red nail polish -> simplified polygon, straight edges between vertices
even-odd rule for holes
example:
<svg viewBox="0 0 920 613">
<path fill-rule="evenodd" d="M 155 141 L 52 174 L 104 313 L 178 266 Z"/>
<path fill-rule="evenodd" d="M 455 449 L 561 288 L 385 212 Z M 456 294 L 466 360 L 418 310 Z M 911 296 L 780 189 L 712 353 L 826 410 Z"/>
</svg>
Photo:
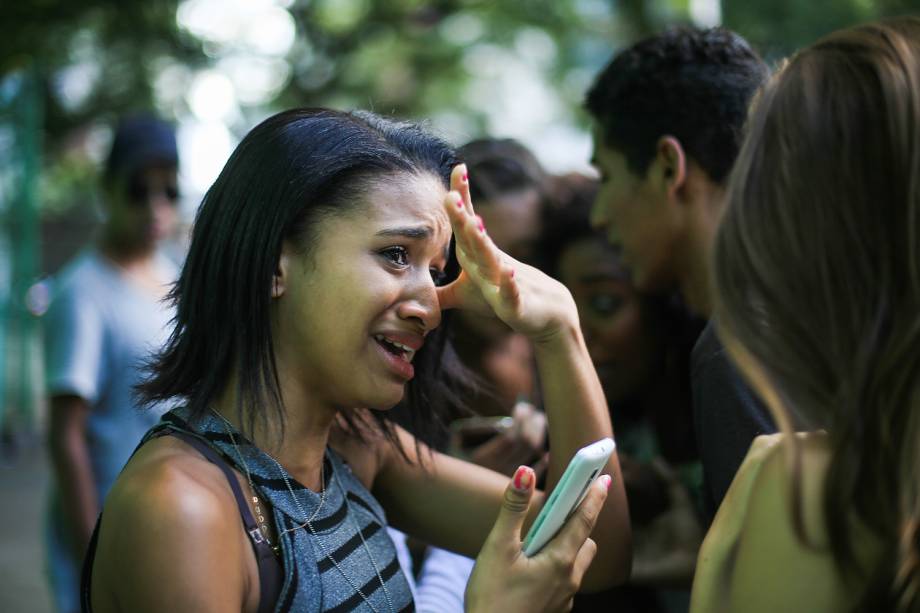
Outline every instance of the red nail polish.
<svg viewBox="0 0 920 613">
<path fill-rule="evenodd" d="M 602 484 L 604 485 L 605 489 L 609 490 L 610 484 L 611 486 L 612 479 L 610 475 L 603 475 L 601 478 Z"/>
<path fill-rule="evenodd" d="M 464 203 L 462 198 L 458 197 L 456 204 L 458 209 L 462 209 L 464 205 Z"/>
<path fill-rule="evenodd" d="M 468 174 L 464 173 L 462 176 L 462 179 L 464 182 L 468 181 Z"/>
<path fill-rule="evenodd" d="M 532 470 L 526 466 L 520 466 L 516 471 L 513 480 L 513 484 L 514 488 L 520 491 L 526 491 L 530 486 Z"/>
</svg>

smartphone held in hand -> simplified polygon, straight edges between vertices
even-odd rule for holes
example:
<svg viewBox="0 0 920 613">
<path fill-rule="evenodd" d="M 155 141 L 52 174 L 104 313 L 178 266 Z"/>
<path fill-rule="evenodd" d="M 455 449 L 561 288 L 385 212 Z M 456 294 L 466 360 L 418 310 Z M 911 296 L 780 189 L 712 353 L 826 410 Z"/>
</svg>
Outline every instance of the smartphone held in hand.
<svg viewBox="0 0 920 613">
<path fill-rule="evenodd" d="M 529 557 L 538 553 L 556 534 L 582 501 L 591 485 L 601 474 L 616 446 L 612 438 L 605 438 L 580 449 L 574 456 L 525 537 L 523 544 L 523 553 Z"/>
</svg>

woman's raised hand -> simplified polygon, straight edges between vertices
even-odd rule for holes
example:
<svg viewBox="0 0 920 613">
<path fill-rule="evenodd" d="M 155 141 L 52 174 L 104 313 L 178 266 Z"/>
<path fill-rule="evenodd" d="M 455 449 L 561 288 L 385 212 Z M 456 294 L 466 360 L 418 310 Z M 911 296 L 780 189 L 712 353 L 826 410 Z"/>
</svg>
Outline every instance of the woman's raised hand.
<svg viewBox="0 0 920 613">
<path fill-rule="evenodd" d="M 446 196 L 444 205 L 453 229 L 457 254 L 462 270 L 457 280 L 437 290 L 441 309 L 464 308 L 483 314 L 496 316 L 513 329 L 537 341 L 550 337 L 568 325 L 577 324 L 577 309 L 569 291 L 560 283 L 536 269 L 512 258 L 498 249 L 489 236 L 480 217 L 475 214 L 471 200 L 466 166 L 461 164 L 454 168 L 451 177 L 451 190 Z"/>
<path fill-rule="evenodd" d="M 610 477 L 602 476 L 591 487 L 585 498 L 557 535 L 535 556 L 528 558 L 522 552 L 521 533 L 534 490 L 535 476 L 531 468 L 521 466 L 507 487 L 498 517 L 480 552 L 466 589 L 465 608 L 468 613 L 499 611 L 506 613 L 542 613 L 571 610 L 572 599 L 596 553 L 596 544 L 589 537 L 606 498 Z"/>
</svg>

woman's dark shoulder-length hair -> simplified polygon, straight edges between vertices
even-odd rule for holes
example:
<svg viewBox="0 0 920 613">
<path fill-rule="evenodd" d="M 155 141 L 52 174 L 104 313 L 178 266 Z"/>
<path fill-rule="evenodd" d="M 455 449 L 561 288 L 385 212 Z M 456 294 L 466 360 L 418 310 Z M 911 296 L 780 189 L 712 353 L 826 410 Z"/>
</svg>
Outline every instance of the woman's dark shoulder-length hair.
<svg viewBox="0 0 920 613">
<path fill-rule="evenodd" d="M 229 382 L 235 381 L 239 422 L 251 434 L 257 421 L 280 435 L 284 421 L 270 326 L 271 285 L 284 240 L 290 241 L 309 252 L 316 225 L 325 216 L 346 213 L 377 178 L 403 173 L 435 175 L 447 186 L 456 155 L 449 146 L 414 124 L 395 122 L 367 112 L 343 112 L 325 109 L 294 109 L 274 115 L 255 127 L 241 142 L 206 195 L 196 216 L 189 252 L 178 281 L 169 297 L 176 307 L 175 326 L 165 348 L 150 362 L 150 377 L 138 387 L 140 398 L 147 403 L 177 398 L 187 403 L 193 419 L 204 414 Z M 414 360 L 417 376 L 408 386 L 405 401 L 416 427 L 423 430 L 432 420 L 427 417 L 435 409 L 456 401 L 453 391 L 464 380 L 441 326 L 431 333 Z M 387 438 L 394 442 L 393 431 L 381 412 L 372 412 Z M 459 272 L 453 253 L 448 270 L 448 281 Z"/>
</svg>

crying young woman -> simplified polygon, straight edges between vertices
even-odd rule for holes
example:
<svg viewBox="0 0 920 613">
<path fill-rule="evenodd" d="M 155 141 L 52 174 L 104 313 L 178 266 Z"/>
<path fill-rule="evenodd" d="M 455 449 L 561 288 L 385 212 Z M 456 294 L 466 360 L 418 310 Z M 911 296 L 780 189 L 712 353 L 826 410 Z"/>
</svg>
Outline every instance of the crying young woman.
<svg viewBox="0 0 920 613">
<path fill-rule="evenodd" d="M 521 467 L 511 479 L 431 450 L 389 419 L 386 412 L 401 402 L 420 429 L 451 399 L 464 377 L 450 346 L 445 321 L 456 308 L 498 318 L 534 343 L 548 419 L 552 450 L 546 489 L 551 491 L 577 449 L 613 433 L 604 397 L 581 334 L 575 303 L 563 285 L 498 250 L 474 210 L 466 170 L 446 144 L 412 124 L 394 122 L 369 113 L 303 109 L 276 114 L 253 129 L 239 145 L 200 206 L 187 259 L 171 297 L 178 311 L 170 340 L 151 362 L 151 375 L 140 391 L 147 401 L 171 400 L 177 406 L 149 433 L 122 472 L 105 505 L 84 568 L 83 605 L 85 611 L 412 611 L 412 593 L 385 527 L 390 525 L 439 547 L 478 558 L 464 596 L 467 611 L 551 611 L 567 609 L 577 589 L 600 589 L 627 579 L 630 563 L 630 529 L 619 468 L 615 454 L 575 515 L 545 549 L 531 558 L 521 554 L 521 536 L 546 500 L 529 468 Z"/>
</svg>

